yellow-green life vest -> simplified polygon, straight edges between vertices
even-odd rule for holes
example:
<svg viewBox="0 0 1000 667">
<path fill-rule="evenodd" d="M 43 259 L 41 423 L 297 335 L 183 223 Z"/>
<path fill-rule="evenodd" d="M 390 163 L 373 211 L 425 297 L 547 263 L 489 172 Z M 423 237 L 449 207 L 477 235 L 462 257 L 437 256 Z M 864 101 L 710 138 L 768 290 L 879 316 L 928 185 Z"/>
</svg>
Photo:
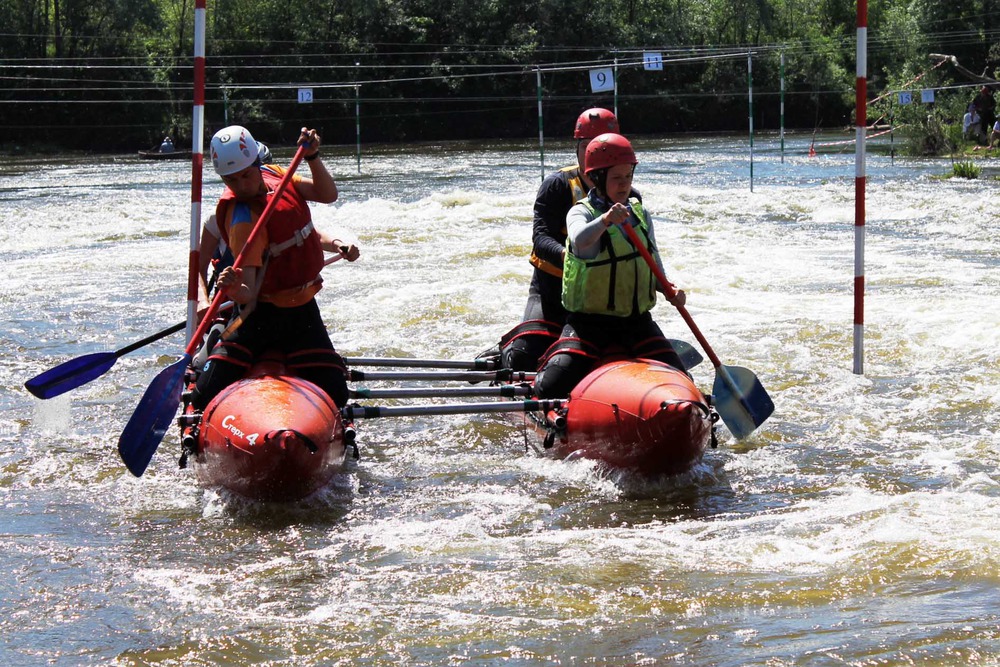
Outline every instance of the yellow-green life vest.
<svg viewBox="0 0 1000 667">
<path fill-rule="evenodd" d="M 633 314 L 633 304 L 637 306 L 637 314 L 648 312 L 656 302 L 656 278 L 643 258 L 618 225 L 610 225 L 601 239 L 601 250 L 594 259 L 582 259 L 574 255 L 568 239 L 562 286 L 562 302 L 567 311 L 611 315 L 625 317 Z M 650 242 L 648 221 L 640 201 L 633 198 L 628 201 L 640 224 L 634 229 L 655 260 L 658 254 Z M 587 207 L 594 219 L 601 214 L 586 200 L 579 203 Z"/>
</svg>

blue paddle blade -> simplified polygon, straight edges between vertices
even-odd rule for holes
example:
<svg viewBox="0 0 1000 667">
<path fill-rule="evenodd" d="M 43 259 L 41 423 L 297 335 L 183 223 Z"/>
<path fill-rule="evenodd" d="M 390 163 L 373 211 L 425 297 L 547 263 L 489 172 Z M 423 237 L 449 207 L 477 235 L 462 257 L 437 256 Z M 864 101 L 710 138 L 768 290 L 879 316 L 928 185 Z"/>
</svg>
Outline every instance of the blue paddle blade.
<svg viewBox="0 0 1000 667">
<path fill-rule="evenodd" d="M 191 360 L 191 355 L 185 354 L 182 358 L 159 373 L 147 389 L 119 439 L 118 448 L 121 458 L 131 473 L 137 477 L 142 475 L 172 422 L 180 402 L 184 374 Z"/>
<path fill-rule="evenodd" d="M 700 364 L 704 359 L 695 347 L 685 341 L 677 339 L 668 339 L 668 340 L 680 358 L 684 365 L 686 370 L 690 370 Z"/>
<path fill-rule="evenodd" d="M 113 366 L 117 359 L 117 354 L 109 352 L 104 352 L 85 355 L 65 362 L 26 381 L 25 386 L 30 393 L 39 398 L 44 399 L 55 397 L 89 382 L 102 375 Z"/>
<path fill-rule="evenodd" d="M 714 400 L 716 409 L 729 430 L 738 440 L 748 436 L 774 412 L 774 404 L 764 388 L 754 374 L 746 368 L 722 365 L 717 368 L 717 376 L 713 388 Z"/>
</svg>

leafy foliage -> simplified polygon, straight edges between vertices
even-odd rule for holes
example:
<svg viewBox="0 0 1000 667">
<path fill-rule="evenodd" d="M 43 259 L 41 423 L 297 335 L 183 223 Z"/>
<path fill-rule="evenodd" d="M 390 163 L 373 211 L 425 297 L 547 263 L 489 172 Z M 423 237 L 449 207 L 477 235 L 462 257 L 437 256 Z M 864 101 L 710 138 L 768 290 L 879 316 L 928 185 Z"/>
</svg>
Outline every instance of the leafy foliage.
<svg viewBox="0 0 1000 667">
<path fill-rule="evenodd" d="M 756 128 L 778 127 L 779 54 L 785 54 L 785 126 L 811 129 L 852 124 L 855 57 L 854 3 L 831 0 L 627 0 L 613 3 L 583 3 L 572 0 L 293 0 L 214 0 L 208 3 L 206 119 L 209 131 L 231 121 L 251 124 L 273 143 L 291 142 L 303 123 L 318 126 L 330 137 L 353 140 L 355 103 L 360 97 L 365 141 L 530 136 L 537 130 L 536 68 L 541 68 L 546 134 L 567 134 L 578 111 L 592 105 L 616 106 L 628 133 L 744 130 L 747 116 L 747 52 L 753 52 Z M 147 147 L 167 132 L 182 135 L 190 131 L 194 0 L 0 0 L 8 28 L 0 36 L 0 66 L 8 83 L 0 97 L 5 122 L 0 127 L 0 146 L 51 139 L 93 149 Z M 933 65 L 928 52 L 949 53 L 973 70 L 994 73 L 1000 65 L 1000 2 L 996 0 L 869 0 L 869 90 L 878 95 L 902 88 Z M 876 102 L 868 121 L 893 116 L 920 135 L 918 152 L 950 150 L 946 132 L 935 135 L 935 123 L 948 127 L 968 91 L 941 92 L 933 108 L 904 109 Z M 617 62 L 618 95 L 591 92 L 587 70 Z M 920 86 L 964 83 L 954 70 L 942 67 L 919 81 Z M 661 52 L 666 64 L 661 72 L 642 68 L 643 51 Z M 303 106 L 295 100 L 297 87 L 313 87 L 315 103 Z"/>
<path fill-rule="evenodd" d="M 973 162 L 966 160 L 967 161 L 956 162 L 953 166 L 953 176 L 969 179 L 978 179 L 981 174 L 981 168 Z"/>
</svg>

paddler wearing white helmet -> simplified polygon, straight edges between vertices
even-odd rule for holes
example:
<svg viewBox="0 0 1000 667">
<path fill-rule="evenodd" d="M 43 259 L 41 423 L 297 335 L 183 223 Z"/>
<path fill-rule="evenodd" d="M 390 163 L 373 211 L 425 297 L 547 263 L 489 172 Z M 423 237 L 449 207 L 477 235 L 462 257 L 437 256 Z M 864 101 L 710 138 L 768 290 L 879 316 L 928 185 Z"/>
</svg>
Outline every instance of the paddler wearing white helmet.
<svg viewBox="0 0 1000 667">
<path fill-rule="evenodd" d="M 211 140 L 211 162 L 226 186 L 215 212 L 220 239 L 238 256 L 246 250 L 241 268 L 226 267 L 218 277 L 218 285 L 241 310 L 242 325 L 213 349 L 197 381 L 193 404 L 200 411 L 225 387 L 241 378 L 248 366 L 267 350 L 276 349 L 285 353 L 289 371 L 321 387 L 339 407 L 347 403 L 346 370 L 329 337 L 314 297 L 322 288 L 321 270 L 324 264 L 324 252 L 340 253 L 350 262 L 360 257 L 357 246 L 329 236 L 314 227 L 308 202 L 331 203 L 338 198 L 337 185 L 320 158 L 321 137 L 315 129 L 302 128 L 297 144 L 306 146 L 303 162 L 309 167 L 309 176 L 294 174 L 273 207 L 271 214 L 249 248 L 244 248 L 265 207 L 269 204 L 287 172 L 278 165 L 261 163 L 261 148 L 247 128 L 235 124 L 218 131 Z"/>
</svg>

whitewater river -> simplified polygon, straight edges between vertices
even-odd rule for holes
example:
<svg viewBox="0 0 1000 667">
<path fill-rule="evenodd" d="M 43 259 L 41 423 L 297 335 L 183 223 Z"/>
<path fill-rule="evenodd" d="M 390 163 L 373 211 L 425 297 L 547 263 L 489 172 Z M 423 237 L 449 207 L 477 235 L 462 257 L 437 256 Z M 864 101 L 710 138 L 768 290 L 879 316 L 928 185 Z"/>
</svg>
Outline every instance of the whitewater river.
<svg viewBox="0 0 1000 667">
<path fill-rule="evenodd" d="M 183 319 L 190 205 L 189 164 L 140 162 L 130 157 L 6 158 L 0 164 L 0 354 L 0 664 L 19 665 L 816 665 L 1000 665 L 1000 381 L 1000 200 L 998 180 L 941 180 L 951 163 L 869 156 L 865 376 L 853 375 L 854 167 L 850 151 L 807 156 L 809 136 L 793 137 L 783 164 L 773 137 L 759 138 L 751 193 L 745 137 L 639 140 L 636 183 L 655 219 L 669 277 L 687 292 L 690 313 L 724 362 L 754 371 L 777 405 L 774 415 L 749 439 L 736 443 L 720 425 L 720 445 L 686 478 L 652 483 L 606 478 L 585 462 L 557 463 L 525 452 L 525 434 L 501 416 L 386 418 L 358 422 L 361 457 L 316 497 L 288 507 L 250 503 L 196 485 L 191 472 L 178 469 L 179 437 L 171 430 L 142 479 L 131 477 L 116 455 L 117 438 L 150 381 L 181 353 L 182 335 L 168 338 L 122 358 L 106 375 L 64 396 L 41 402 L 24 391 L 23 381 L 69 358 L 122 347 Z M 521 315 L 530 275 L 531 206 L 539 180 L 538 147 L 527 143 L 408 146 L 366 150 L 359 176 L 350 149 L 323 151 L 342 188 L 340 202 L 312 209 L 319 227 L 351 231 L 363 249 L 359 262 L 331 265 L 319 301 L 336 346 L 345 355 L 469 358 L 492 345 Z M 668 336 L 695 342 L 680 317 L 661 301 L 653 312 Z M 547 170 L 572 160 L 569 142 L 546 145 Z M 697 383 L 710 389 L 715 371 L 707 362 L 693 371 Z M 206 201 L 220 193 L 218 178 L 206 171 Z"/>
</svg>

